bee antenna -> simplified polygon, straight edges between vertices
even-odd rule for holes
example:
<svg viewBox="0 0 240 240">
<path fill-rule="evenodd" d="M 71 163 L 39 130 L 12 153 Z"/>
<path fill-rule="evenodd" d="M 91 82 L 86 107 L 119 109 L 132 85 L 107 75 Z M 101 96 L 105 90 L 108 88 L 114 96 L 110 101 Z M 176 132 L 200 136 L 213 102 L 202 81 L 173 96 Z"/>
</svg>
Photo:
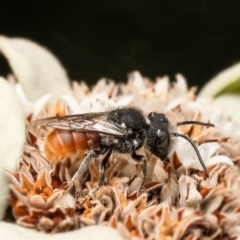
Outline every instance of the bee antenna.
<svg viewBox="0 0 240 240">
<path fill-rule="evenodd" d="M 173 135 L 175 137 L 181 137 L 185 139 L 191 144 L 195 151 L 199 160 L 199 161 L 201 164 L 207 176 L 208 177 L 209 177 L 209 173 L 207 168 L 202 158 L 198 149 L 195 144 L 190 138 L 183 134 L 177 133 L 171 133 L 171 135 Z"/>
<path fill-rule="evenodd" d="M 211 123 L 207 123 L 198 121 L 182 121 L 184 122 L 179 122 L 178 121 L 177 126 L 191 124 L 205 126 L 211 127 L 215 127 L 215 125 Z"/>
</svg>

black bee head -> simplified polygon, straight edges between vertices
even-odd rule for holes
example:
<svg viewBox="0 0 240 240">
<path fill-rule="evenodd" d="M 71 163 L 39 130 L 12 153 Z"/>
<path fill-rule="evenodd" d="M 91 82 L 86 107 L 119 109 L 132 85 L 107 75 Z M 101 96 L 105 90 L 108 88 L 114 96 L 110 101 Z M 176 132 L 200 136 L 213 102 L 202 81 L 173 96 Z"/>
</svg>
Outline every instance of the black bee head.
<svg viewBox="0 0 240 240">
<path fill-rule="evenodd" d="M 168 119 L 164 116 L 166 115 L 158 113 L 152 112 L 148 115 L 149 121 L 150 119 L 149 129 L 147 133 L 146 144 L 149 150 L 155 155 L 163 160 L 165 159 L 169 151 L 170 143 L 170 135 L 168 129 L 168 124 L 169 126 Z"/>
</svg>

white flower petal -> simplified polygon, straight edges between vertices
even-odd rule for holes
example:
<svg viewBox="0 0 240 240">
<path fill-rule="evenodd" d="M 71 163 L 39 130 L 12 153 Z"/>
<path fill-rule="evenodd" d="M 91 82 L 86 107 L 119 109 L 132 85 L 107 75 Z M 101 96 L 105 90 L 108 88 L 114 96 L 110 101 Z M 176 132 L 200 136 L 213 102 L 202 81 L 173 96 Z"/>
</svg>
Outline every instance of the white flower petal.
<svg viewBox="0 0 240 240">
<path fill-rule="evenodd" d="M 180 108 L 181 106 L 182 113 L 185 117 L 185 119 L 193 119 L 196 115 L 200 113 L 200 117 L 201 117 L 200 121 L 207 122 L 209 117 L 206 110 L 206 106 L 195 101 L 189 101 L 188 99 L 188 101 L 181 103 Z"/>
<path fill-rule="evenodd" d="M 4 217 L 5 210 L 8 204 L 9 190 L 9 184 L 8 186 L 9 179 L 4 173 L 4 169 L 11 171 L 15 171 L 21 154 L 23 149 L 23 145 L 25 140 L 25 126 L 24 117 L 21 105 L 19 99 L 11 85 L 4 79 L 0 77 L 0 110 L 1 114 L 0 121 L 0 159 L 1 157 L 0 166 L 0 204 L 1 202 L 0 211 L 0 219 Z"/>
<path fill-rule="evenodd" d="M 180 96 L 187 93 L 188 89 L 187 83 L 185 78 L 184 78 L 182 74 L 177 74 L 176 76 L 176 80 L 177 80 L 175 84 L 174 83 L 174 87 Z"/>
<path fill-rule="evenodd" d="M 26 115 L 30 114 L 32 111 L 32 106 L 33 106 L 32 102 L 29 101 L 26 96 L 20 83 L 16 83 L 15 86 L 15 90 L 22 104 L 23 110 L 25 114 Z"/>
<path fill-rule="evenodd" d="M 218 97 L 213 101 L 213 105 L 216 106 L 220 107 L 223 111 L 225 115 L 225 116 L 229 116 L 234 120 L 240 122 L 240 112 L 239 110 L 240 96 L 235 94 L 227 94 Z"/>
<path fill-rule="evenodd" d="M 68 192 L 65 193 L 54 200 L 54 206 L 60 206 L 61 209 L 70 208 L 75 208 L 75 200 L 73 196 Z"/>
<path fill-rule="evenodd" d="M 224 89 L 225 89 L 231 85 L 236 85 L 240 78 L 240 63 L 237 64 L 221 72 L 207 83 L 204 87 L 200 92 L 199 95 L 202 96 L 210 96 L 214 97 L 224 91 Z"/>
<path fill-rule="evenodd" d="M 221 155 L 217 155 L 219 156 L 215 156 L 207 159 L 205 161 L 206 166 L 214 165 L 217 164 L 222 163 L 226 164 L 230 166 L 234 165 L 233 164 L 232 160 L 226 156 Z"/>
<path fill-rule="evenodd" d="M 43 109 L 48 102 L 52 97 L 52 95 L 51 94 L 47 94 L 45 95 L 44 95 L 35 102 L 32 107 L 32 118 L 35 119 L 36 119 L 39 114 Z"/>
<path fill-rule="evenodd" d="M 165 76 L 161 78 L 157 78 L 156 82 L 154 86 L 154 88 L 156 95 L 167 95 L 169 88 L 169 78 L 166 76 Z"/>
<path fill-rule="evenodd" d="M 169 112 L 170 111 L 181 104 L 183 104 L 187 101 L 186 97 L 182 96 L 183 97 L 176 98 L 168 103 L 165 108 L 165 112 Z"/>
<path fill-rule="evenodd" d="M 189 142 L 184 139 L 179 137 L 175 142 L 175 150 L 179 158 L 179 159 L 182 163 L 184 167 L 189 167 L 189 164 L 191 164 L 191 160 L 196 158 L 196 154 L 193 148 Z"/>
<path fill-rule="evenodd" d="M 75 114 L 79 113 L 79 110 L 80 106 L 76 99 L 72 96 L 70 95 L 64 94 L 62 95 L 61 95 L 60 99 L 64 100 L 67 104 L 71 110 L 72 115 L 73 114 Z"/>
<path fill-rule="evenodd" d="M 91 110 L 91 104 L 92 106 L 91 99 L 87 97 L 85 99 L 84 98 L 80 104 L 79 111 L 79 113 L 83 113 L 90 112 Z"/>
<path fill-rule="evenodd" d="M 133 85 L 137 90 L 141 91 L 146 89 L 146 86 L 143 78 L 141 74 L 137 71 L 133 72 L 128 75 L 128 81 L 133 83 Z"/>
<path fill-rule="evenodd" d="M 25 39 L 17 38 L 9 38 L 4 36 L 0 36 L 0 52 L 5 56 L 9 63 L 11 67 L 13 72 L 17 79 L 21 84 L 29 100 L 34 101 L 43 95 L 48 93 L 52 93 L 53 95 L 57 96 L 62 93 L 67 91 L 69 88 L 69 82 L 65 71 L 62 67 L 57 59 L 49 51 L 33 42 Z"/>
<path fill-rule="evenodd" d="M 193 168 L 201 170 L 203 170 L 201 163 L 200 163 L 196 153 L 190 143 L 189 143 L 184 139 L 179 138 L 176 142 L 176 152 L 180 160 L 184 167 L 185 168 Z M 197 146 L 201 156 L 206 166 L 208 166 L 219 163 L 224 163 L 229 165 L 233 165 L 232 160 L 227 157 L 221 155 L 217 156 L 211 157 L 217 150 L 221 148 L 220 144 L 216 142 L 212 142 L 210 143 L 206 143 L 202 144 L 199 146 Z"/>
<path fill-rule="evenodd" d="M 221 145 L 219 143 L 215 142 L 212 142 L 208 143 L 204 143 L 199 146 L 199 151 L 203 159 L 205 159 L 211 157 L 217 150 L 221 148 Z"/>
<path fill-rule="evenodd" d="M 212 111 L 210 112 L 209 121 L 214 124 L 215 124 L 216 127 L 221 127 L 222 124 L 224 120 L 224 117 L 223 110 L 219 108 L 213 108 L 212 106 Z"/>
<path fill-rule="evenodd" d="M 26 96 L 20 83 L 16 83 L 15 86 L 15 90 L 17 94 L 22 101 L 23 102 L 27 102 L 28 101 Z"/>
<path fill-rule="evenodd" d="M 116 107 L 121 107 L 126 106 L 132 102 L 133 100 L 133 96 L 132 95 L 130 96 L 126 96 L 119 98 L 119 99 L 116 103 Z"/>
<path fill-rule="evenodd" d="M 228 122 L 227 122 L 223 125 L 222 130 L 221 132 L 223 136 L 227 137 L 231 136 L 232 137 L 238 137 L 239 139 L 240 135 L 240 130 L 239 130 L 240 128 L 239 123 L 231 121 L 230 121 Z"/>
<path fill-rule="evenodd" d="M 84 239 L 101 240 L 122 240 L 122 238 L 118 232 L 114 229 L 110 227 L 104 226 L 91 226 L 82 228 L 78 230 L 68 232 L 64 233 L 52 234 L 47 234 L 39 232 L 35 230 L 29 229 L 16 225 L 4 222 L 0 222 L 0 226 L 1 238 L 4 239 L 11 239 L 28 240 L 37 239 L 53 240 L 76 239 L 81 239 L 86 240 Z"/>
<path fill-rule="evenodd" d="M 144 109 L 147 113 L 154 112 L 163 112 L 165 107 L 165 103 L 162 101 L 158 99 L 154 98 L 150 100 L 145 104 Z"/>
</svg>

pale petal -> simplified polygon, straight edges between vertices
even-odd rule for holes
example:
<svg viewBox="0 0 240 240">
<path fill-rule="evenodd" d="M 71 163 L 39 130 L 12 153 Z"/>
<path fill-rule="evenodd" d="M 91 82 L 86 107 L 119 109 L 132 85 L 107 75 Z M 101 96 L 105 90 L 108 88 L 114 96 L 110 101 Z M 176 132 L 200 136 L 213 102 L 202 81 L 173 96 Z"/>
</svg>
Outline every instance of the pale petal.
<svg viewBox="0 0 240 240">
<path fill-rule="evenodd" d="M 195 151 L 191 145 L 187 141 L 183 139 L 179 139 L 177 142 L 176 147 L 176 151 L 179 158 L 185 168 L 193 168 L 201 170 L 203 169 L 201 164 L 200 163 Z M 221 148 L 220 144 L 216 143 L 217 142 L 213 142 L 211 143 L 207 143 L 201 144 L 198 148 L 201 156 L 206 166 L 208 166 L 219 163 L 224 163 L 229 165 L 233 164 L 232 160 L 227 157 L 223 156 L 217 156 L 211 157 L 217 150 Z"/>
<path fill-rule="evenodd" d="M 65 102 L 66 102 L 70 109 L 71 109 L 71 113 L 74 114 L 80 113 L 79 112 L 79 110 L 80 106 L 76 99 L 72 96 L 70 95 L 64 94 L 59 98 L 61 99 Z"/>
<path fill-rule="evenodd" d="M 235 86 L 235 88 L 239 85 L 240 73 L 240 63 L 237 63 L 237 64 L 229 68 L 228 68 L 221 72 L 207 83 L 200 92 L 199 96 L 210 96 L 214 97 L 222 93 L 232 86 Z"/>
<path fill-rule="evenodd" d="M 1 157 L 0 166 L 0 205 L 0 219 L 4 217 L 5 210 L 8 204 L 9 179 L 4 173 L 4 169 L 14 172 L 15 171 L 21 154 L 23 150 L 23 146 L 25 139 L 25 126 L 23 113 L 21 105 L 17 96 L 14 90 L 6 80 L 0 77 L 0 110 L 1 114 L 0 121 L 0 159 Z"/>
<path fill-rule="evenodd" d="M 37 195 L 34 195 L 28 198 L 28 203 L 33 207 L 38 209 L 42 209 L 47 208 L 46 202 L 45 202 L 41 196 Z"/>
<path fill-rule="evenodd" d="M 240 96 L 235 94 L 226 94 L 221 96 L 220 96 L 215 99 L 214 98 L 213 105 L 216 106 L 217 106 L 223 109 L 225 116 L 229 116 L 233 119 L 239 122 L 240 120 L 240 112 L 239 110 Z"/>
<path fill-rule="evenodd" d="M 228 165 L 231 166 L 233 165 L 233 161 L 229 158 L 227 156 L 219 155 L 220 156 L 216 156 L 206 159 L 205 162 L 206 166 L 214 165 L 219 163 L 223 163 Z"/>
<path fill-rule="evenodd" d="M 104 240 L 122 240 L 122 238 L 118 232 L 114 229 L 110 227 L 104 226 L 91 226 L 79 229 L 80 230 L 70 231 L 65 233 L 51 234 L 46 234 L 29 229 L 25 228 L 12 224 L 4 222 L 0 222 L 0 226 L 1 238 L 4 239 L 14 239 L 25 240 L 40 239 L 51 240 L 74 239 L 81 239 Z"/>
<path fill-rule="evenodd" d="M 231 136 L 233 137 L 237 137 L 239 140 L 240 134 L 240 130 L 239 130 L 240 128 L 239 123 L 234 121 L 229 121 L 225 123 L 224 123 L 221 129 L 220 130 L 223 136 L 227 137 Z"/>
<path fill-rule="evenodd" d="M 11 67 L 13 72 L 17 79 L 21 84 L 28 99 L 32 101 L 36 100 L 40 97 L 45 94 L 50 93 L 56 96 L 60 94 L 69 90 L 69 82 L 65 71 L 62 67 L 57 59 L 49 51 L 33 42 L 29 40 L 18 38 L 9 38 L 4 36 L 0 36 L 0 52 L 5 56 L 9 63 Z"/>
<path fill-rule="evenodd" d="M 187 101 L 186 97 L 182 96 L 178 98 L 176 98 L 168 103 L 165 108 L 166 113 L 167 112 L 170 111 L 181 104 L 183 104 Z"/>
<path fill-rule="evenodd" d="M 133 96 L 132 95 L 130 96 L 126 96 L 119 98 L 119 99 L 116 103 L 116 107 L 121 107 L 126 106 L 132 102 L 133 100 Z"/>
<path fill-rule="evenodd" d="M 28 100 L 20 83 L 17 83 L 14 85 L 15 89 L 15 90 L 22 103 L 24 111 L 28 113 L 32 111 L 32 103 L 29 101 Z"/>
<path fill-rule="evenodd" d="M 33 104 L 32 109 L 32 119 L 36 119 L 39 114 L 44 108 L 48 102 L 52 97 L 52 95 L 51 94 L 47 94 L 45 95 L 44 95 L 41 97 Z"/>
<path fill-rule="evenodd" d="M 164 112 L 165 107 L 165 103 L 163 101 L 159 101 L 159 99 L 157 99 L 153 98 L 155 99 L 151 99 L 145 104 L 144 109 L 144 111 L 148 112 L 146 113 L 153 112 Z"/>
<path fill-rule="evenodd" d="M 55 199 L 53 206 L 60 206 L 61 209 L 70 208 L 75 208 L 75 200 L 73 196 L 68 192 L 64 193 L 61 197 L 60 195 L 59 197 Z"/>
<path fill-rule="evenodd" d="M 221 145 L 219 143 L 215 142 L 210 142 L 212 143 L 204 143 L 199 146 L 199 150 L 202 157 L 204 159 L 211 157 L 215 152 L 221 148 Z"/>
<path fill-rule="evenodd" d="M 222 122 L 223 124 L 224 118 L 224 114 L 222 109 L 218 107 L 214 107 L 210 113 L 209 120 L 210 122 L 215 124 L 216 127 L 221 127 Z"/>
<path fill-rule="evenodd" d="M 188 167 L 191 162 L 192 159 L 195 159 L 195 156 L 196 154 L 193 148 L 190 144 L 189 142 L 184 139 L 179 137 L 175 142 L 175 150 L 180 160 L 184 167 Z"/>
<path fill-rule="evenodd" d="M 112 90 L 114 86 L 114 85 L 113 81 L 108 81 L 108 82 L 107 84 L 107 80 L 103 78 L 104 79 L 100 79 L 97 83 L 92 90 L 92 96 L 96 96 L 100 94 L 101 95 L 109 96 L 112 91 Z"/>
<path fill-rule="evenodd" d="M 87 97 L 85 99 L 84 98 L 80 104 L 79 110 L 80 109 L 79 113 L 83 113 L 90 112 L 91 110 L 91 106 L 92 102 L 91 104 L 91 99 Z"/>
<path fill-rule="evenodd" d="M 176 83 L 174 83 L 174 87 L 178 94 L 178 95 L 182 96 L 180 95 L 186 94 L 188 89 L 186 80 L 183 76 L 182 74 L 177 74 L 176 77 Z"/>
<path fill-rule="evenodd" d="M 207 112 L 206 110 L 206 106 L 199 103 L 195 101 L 188 101 L 181 103 L 180 107 L 181 107 L 182 112 L 185 117 L 185 119 L 193 119 L 196 115 L 200 113 L 200 117 L 201 117 L 200 121 L 206 122 L 210 119 L 207 118 L 209 117 Z"/>
<path fill-rule="evenodd" d="M 140 73 L 137 71 L 133 72 L 128 75 L 128 81 L 132 83 L 135 88 L 140 91 L 145 90 L 146 88 L 146 84 L 145 86 L 144 80 Z"/>
<path fill-rule="evenodd" d="M 166 76 L 165 76 L 161 78 L 157 78 L 156 82 L 154 86 L 154 88 L 156 95 L 167 95 L 169 88 L 169 78 Z"/>
</svg>

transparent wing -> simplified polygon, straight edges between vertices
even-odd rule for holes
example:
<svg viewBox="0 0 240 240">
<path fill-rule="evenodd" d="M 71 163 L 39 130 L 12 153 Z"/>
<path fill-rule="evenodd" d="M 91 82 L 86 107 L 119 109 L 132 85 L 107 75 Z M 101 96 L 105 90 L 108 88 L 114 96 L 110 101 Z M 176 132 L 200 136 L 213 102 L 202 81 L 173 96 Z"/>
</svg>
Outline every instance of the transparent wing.
<svg viewBox="0 0 240 240">
<path fill-rule="evenodd" d="M 83 114 L 69 115 L 57 117 L 52 117 L 41 119 L 35 121 L 36 124 L 54 128 L 59 129 L 73 131 L 91 132 L 102 133 L 102 134 L 115 136 L 122 137 L 126 136 L 127 134 L 126 128 L 122 127 L 122 126 L 115 123 L 111 123 L 107 120 L 108 112 L 99 112 L 95 113 L 87 113 Z"/>
</svg>

